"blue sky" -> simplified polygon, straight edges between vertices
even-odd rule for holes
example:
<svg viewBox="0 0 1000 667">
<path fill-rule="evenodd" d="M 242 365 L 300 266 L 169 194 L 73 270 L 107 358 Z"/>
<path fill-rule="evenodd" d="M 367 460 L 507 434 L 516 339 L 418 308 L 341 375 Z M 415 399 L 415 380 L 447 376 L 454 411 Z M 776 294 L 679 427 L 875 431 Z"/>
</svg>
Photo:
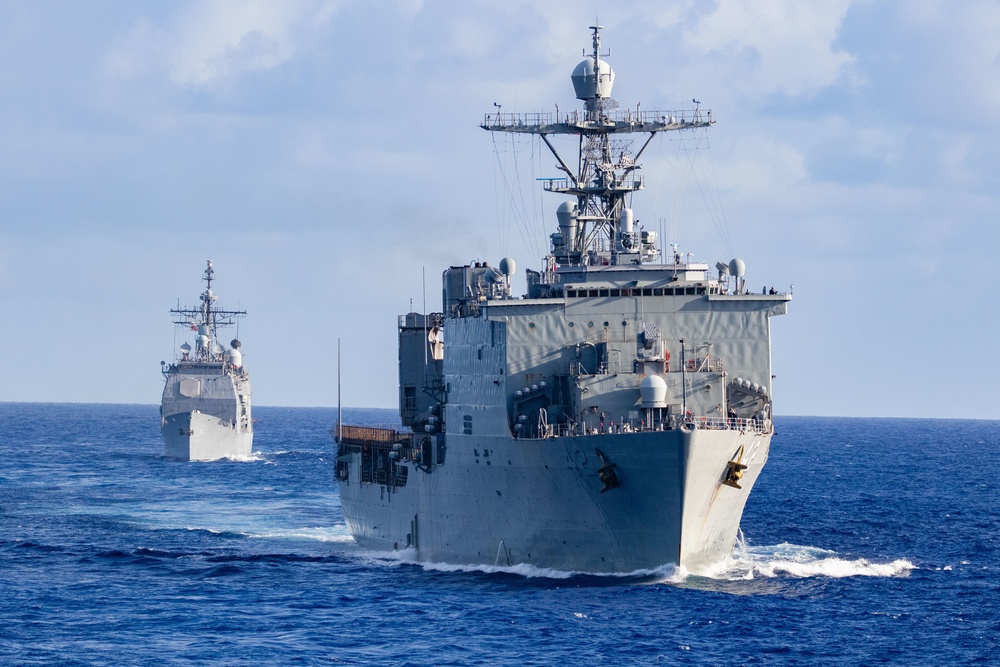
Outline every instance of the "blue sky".
<svg viewBox="0 0 1000 667">
<path fill-rule="evenodd" d="M 196 301 L 205 260 L 214 260 L 221 303 L 250 311 L 240 329 L 257 405 L 335 406 L 338 338 L 342 340 L 344 403 L 353 406 L 396 406 L 396 320 L 406 311 L 440 307 L 440 273 L 447 265 L 512 256 L 520 269 L 538 267 L 560 198 L 531 192 L 532 179 L 554 173 L 553 160 L 529 143 L 496 139 L 477 126 L 496 101 L 508 112 L 578 108 L 568 76 L 591 42 L 587 28 L 598 13 L 617 78 L 613 96 L 630 107 L 682 109 L 696 97 L 719 121 L 706 135 L 664 138 L 642 158 L 648 188 L 632 203 L 638 217 L 708 264 L 738 256 L 746 261 L 751 286 L 796 286 L 788 315 L 773 320 L 775 413 L 804 415 L 1000 418 L 994 389 L 1000 365 L 997 287 L 1000 246 L 1000 3 L 983 1 L 638 1 L 579 13 L 579 3 L 370 2 L 310 0 L 67 2 L 0 2 L 0 296 L 2 307 L 0 401 L 159 402 L 159 361 L 172 358 L 175 340 L 168 309 Z M 523 219 L 514 214 L 500 168 L 523 194 Z"/>
</svg>

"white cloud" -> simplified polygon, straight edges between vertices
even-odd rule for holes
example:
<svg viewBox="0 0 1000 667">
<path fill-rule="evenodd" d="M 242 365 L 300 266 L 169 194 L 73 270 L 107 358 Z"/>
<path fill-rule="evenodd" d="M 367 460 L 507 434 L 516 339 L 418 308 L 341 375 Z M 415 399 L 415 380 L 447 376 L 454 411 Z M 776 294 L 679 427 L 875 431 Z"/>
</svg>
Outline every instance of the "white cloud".
<svg viewBox="0 0 1000 667">
<path fill-rule="evenodd" d="M 700 18 L 687 38 L 688 43 L 698 51 L 726 63 L 731 85 L 763 95 L 779 92 L 795 95 L 807 94 L 836 82 L 853 59 L 849 54 L 835 48 L 834 43 L 853 0 L 832 0 L 821 3 L 804 3 L 797 0 L 778 0 L 767 2 L 748 2 L 744 0 L 719 0 L 713 12 Z"/>
<path fill-rule="evenodd" d="M 158 26 L 146 19 L 139 20 L 119 47 L 108 58 L 108 70 L 117 76 L 131 77 L 154 71 L 163 71 L 172 83 L 187 87 L 202 88 L 252 72 L 273 69 L 291 60 L 314 31 L 329 22 L 340 7 L 335 0 L 285 0 L 279 3 L 266 0 L 243 0 L 237 3 L 229 0 L 201 0 L 190 5 L 168 26 Z"/>
<path fill-rule="evenodd" d="M 6 120 L 0 142 L 13 157 L 2 171 L 7 222 L 0 245 L 0 287 L 33 324 L 30 341 L 15 327 L 1 341 L 8 350 L 38 344 L 39 332 L 62 332 L 88 314 L 66 306 L 64 285 L 19 291 L 24 266 L 61 265 L 60 274 L 78 275 L 71 295 L 105 320 L 122 317 L 121 300 L 101 268 L 120 260 L 134 277 L 142 316 L 131 319 L 129 358 L 147 358 L 97 382 L 25 385 L 33 377 L 51 377 L 46 358 L 14 359 L 3 400 L 157 400 L 157 360 L 146 341 L 171 340 L 167 310 L 197 277 L 201 258 L 171 251 L 192 240 L 225 268 L 226 294 L 245 299 L 263 402 L 290 404 L 326 396 L 314 368 L 282 366 L 289 308 L 308 302 L 298 326 L 326 343 L 341 336 L 368 364 L 349 373 L 358 404 L 394 404 L 394 317 L 420 301 L 424 269 L 433 309 L 441 267 L 472 258 L 514 257 L 522 267 L 535 266 L 544 252 L 559 198 L 539 193 L 534 178 L 557 173 L 548 151 L 516 156 L 525 188 L 521 223 L 512 213 L 489 149 L 492 137 L 475 126 L 495 100 L 511 112 L 578 108 L 568 76 L 589 45 L 594 13 L 571 0 L 486 6 L 456 0 L 364 2 L 353 0 L 192 0 L 99 3 L 103 10 L 59 8 L 50 0 L 0 8 L 0 46 L 8 56 L 0 68 Z M 720 124 L 708 133 L 712 149 L 678 154 L 674 141 L 699 141 L 689 133 L 656 139 L 642 159 L 648 189 L 634 200 L 635 213 L 648 228 L 676 229 L 683 248 L 709 260 L 741 256 L 752 268 L 755 286 L 797 282 L 796 303 L 774 329 L 785 340 L 773 347 L 787 393 L 781 412 L 846 414 L 857 402 L 814 378 L 841 376 L 844 361 L 809 348 L 835 320 L 837 331 L 896 326 L 883 306 L 917 314 L 936 302 L 975 318 L 973 349 L 990 350 L 998 314 L 981 306 L 981 289 L 954 289 L 955 275 L 972 285 L 986 285 L 995 272 L 1000 182 L 993 163 L 1000 146 L 1000 5 L 995 0 L 807 3 L 787 0 L 633 0 L 600 10 L 603 44 L 618 75 L 614 96 L 626 107 L 687 108 L 693 95 L 713 109 Z M 866 409 L 889 415 L 997 416 L 986 381 L 975 380 L 966 395 L 930 399 L 901 394 Z M 941 332 L 924 327 L 891 335 L 893 362 L 905 352 L 949 345 Z M 106 330 L 77 326 L 75 344 L 82 349 L 106 349 Z M 850 379 L 859 387 L 880 385 L 879 366 L 871 366 Z M 373 326 L 355 327 L 358 312 Z M 362 273 L 368 288 L 351 289 Z"/>
<path fill-rule="evenodd" d="M 174 36 L 174 47 L 169 65 L 171 78 L 178 83 L 199 86 L 247 72 L 270 69 L 290 60 L 296 53 L 299 32 L 308 29 L 316 22 L 326 22 L 333 14 L 333 4 L 314 0 L 287 1 L 276 3 L 265 0 L 242 0 L 234 12 L 234 3 L 223 0 L 210 0 L 195 6 L 181 21 Z"/>
<path fill-rule="evenodd" d="M 993 125 L 1000 110 L 1000 42 L 996 39 L 1000 31 L 1000 5 L 992 0 L 971 0 L 959 3 L 948 3 L 924 0 L 902 4 L 898 8 L 901 31 L 905 31 L 907 42 L 914 45 L 911 61 L 904 64 L 900 73 L 922 83 L 922 87 L 914 91 L 921 97 L 915 101 L 925 113 L 964 122 L 970 121 Z"/>
</svg>

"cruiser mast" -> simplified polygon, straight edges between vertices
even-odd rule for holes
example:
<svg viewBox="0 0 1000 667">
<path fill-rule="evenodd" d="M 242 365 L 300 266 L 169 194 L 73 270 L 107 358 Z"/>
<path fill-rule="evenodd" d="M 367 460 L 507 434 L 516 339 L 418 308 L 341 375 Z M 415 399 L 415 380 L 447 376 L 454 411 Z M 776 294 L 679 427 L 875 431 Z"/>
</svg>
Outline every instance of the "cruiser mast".
<svg viewBox="0 0 1000 667">
<path fill-rule="evenodd" d="M 207 287 L 200 297 L 201 304 L 197 307 L 170 309 L 171 313 L 178 316 L 174 323 L 197 331 L 196 344 L 196 359 L 209 360 L 221 355 L 223 350 L 218 341 L 218 328 L 233 325 L 237 318 L 247 315 L 245 310 L 225 310 L 214 307 L 218 297 L 214 293 L 211 288 L 214 277 L 214 271 L 211 259 L 207 261 L 207 266 L 202 277 Z M 233 348 L 240 348 L 239 340 L 233 340 Z"/>
</svg>

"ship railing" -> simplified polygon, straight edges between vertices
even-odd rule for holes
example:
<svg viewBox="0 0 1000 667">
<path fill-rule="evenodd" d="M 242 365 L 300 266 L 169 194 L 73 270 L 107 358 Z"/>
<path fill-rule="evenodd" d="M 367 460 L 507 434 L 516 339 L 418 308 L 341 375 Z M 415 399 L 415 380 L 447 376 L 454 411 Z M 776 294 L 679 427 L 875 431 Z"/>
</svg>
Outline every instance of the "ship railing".
<svg viewBox="0 0 1000 667">
<path fill-rule="evenodd" d="M 534 274 L 532 274 L 536 277 L 535 284 L 550 285 L 556 285 L 561 283 L 561 279 L 557 271 L 545 270 Z"/>
<path fill-rule="evenodd" d="M 505 127 L 544 126 L 553 124 L 556 120 L 557 115 L 550 112 L 528 112 L 526 113 L 504 113 L 486 114 L 484 120 L 483 127 Z"/>
<path fill-rule="evenodd" d="M 708 430 L 738 430 L 742 432 L 748 432 L 764 434 L 772 432 L 772 425 L 769 419 L 745 418 L 724 418 L 701 416 L 692 416 L 685 419 L 674 418 L 674 428 L 693 427 Z"/>
<path fill-rule="evenodd" d="M 543 190 L 547 192 L 564 193 L 574 193 L 585 190 L 592 191 L 619 191 L 630 192 L 645 189 L 645 180 L 643 175 L 636 175 L 627 179 L 621 179 L 611 184 L 591 188 L 586 186 L 577 185 L 566 177 L 556 177 L 545 179 L 543 186 Z"/>
<path fill-rule="evenodd" d="M 662 420 L 655 420 L 651 423 L 641 420 L 628 419 L 623 422 L 609 421 L 603 426 L 589 426 L 581 422 L 557 424 L 549 424 L 544 431 L 532 436 L 538 439 L 579 436 L 584 435 L 600 435 L 673 431 L 683 429 L 722 430 L 735 430 L 745 433 L 766 434 L 773 433 L 773 425 L 770 419 L 725 418 L 702 416 L 690 416 L 686 418 L 673 416 Z"/>
<path fill-rule="evenodd" d="M 548 126 L 578 125 L 578 126 L 595 124 L 610 125 L 649 126 L 654 129 L 687 127 L 709 125 L 714 123 L 711 110 L 692 109 L 684 110 L 646 110 L 628 108 L 611 111 L 591 112 L 577 110 L 563 113 L 559 112 L 491 113 L 485 114 L 482 127 L 488 129 L 509 129 L 530 128 L 543 129 Z"/>
<path fill-rule="evenodd" d="M 724 372 L 725 368 L 724 364 L 721 358 L 713 357 L 696 357 L 698 358 L 686 360 L 686 372 L 712 372 L 719 373 Z"/>
</svg>

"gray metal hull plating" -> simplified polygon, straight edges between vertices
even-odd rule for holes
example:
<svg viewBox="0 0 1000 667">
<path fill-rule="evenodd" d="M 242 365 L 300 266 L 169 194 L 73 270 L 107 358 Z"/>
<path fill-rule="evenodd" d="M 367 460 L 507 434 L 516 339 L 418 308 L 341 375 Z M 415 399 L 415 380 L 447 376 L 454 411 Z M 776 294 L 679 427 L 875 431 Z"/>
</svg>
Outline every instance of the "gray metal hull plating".
<svg viewBox="0 0 1000 667">
<path fill-rule="evenodd" d="M 347 479 L 339 482 L 345 520 L 360 546 L 378 550 L 414 549 L 418 561 L 493 566 L 528 564 L 541 568 L 592 573 L 617 573 L 647 570 L 674 563 L 693 572 L 731 556 L 746 499 L 767 457 L 771 435 L 732 430 L 683 429 L 672 431 L 595 435 L 527 440 L 499 437 L 448 435 L 447 464 L 424 470 L 411 464 L 405 487 L 360 483 L 360 455 L 350 455 Z M 739 489 L 723 485 L 723 472 L 742 446 L 747 467 Z M 614 465 L 620 485 L 605 491 L 597 472 L 602 464 L 597 449 Z"/>
<path fill-rule="evenodd" d="M 189 461 L 211 461 L 225 458 L 234 459 L 245 459 L 250 457 L 252 449 L 252 432 L 238 432 L 234 426 L 212 415 L 196 411 L 177 413 L 165 417 L 161 429 L 164 437 L 165 457 Z"/>
<path fill-rule="evenodd" d="M 165 456 L 189 461 L 210 461 L 225 458 L 235 459 L 246 458 L 251 455 L 253 436 L 251 409 L 251 388 L 249 375 L 241 370 L 224 370 L 222 364 L 203 364 L 167 375 L 161 405 L 161 429 L 164 438 Z"/>
</svg>

